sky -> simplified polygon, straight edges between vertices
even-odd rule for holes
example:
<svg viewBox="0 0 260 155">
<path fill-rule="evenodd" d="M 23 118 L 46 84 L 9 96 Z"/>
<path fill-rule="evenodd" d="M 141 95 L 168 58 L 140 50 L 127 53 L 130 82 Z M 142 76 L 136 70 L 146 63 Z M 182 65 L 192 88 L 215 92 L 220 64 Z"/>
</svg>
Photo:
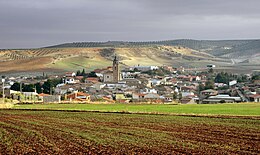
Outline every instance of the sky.
<svg viewBox="0 0 260 155">
<path fill-rule="evenodd" d="M 260 39 L 260 0 L 0 0 L 0 48 L 33 48 L 42 47 L 70 42 L 99 41 L 145 41 L 162 40 L 185 39 L 215 40 L 242 39 Z"/>
</svg>

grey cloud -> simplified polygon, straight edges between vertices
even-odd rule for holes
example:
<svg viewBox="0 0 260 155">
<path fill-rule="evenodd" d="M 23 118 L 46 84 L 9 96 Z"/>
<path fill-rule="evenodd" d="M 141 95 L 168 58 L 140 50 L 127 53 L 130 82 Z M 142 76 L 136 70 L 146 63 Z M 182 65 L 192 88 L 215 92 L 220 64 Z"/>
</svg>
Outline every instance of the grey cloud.
<svg viewBox="0 0 260 155">
<path fill-rule="evenodd" d="M 138 0 L 44 0 L 0 0 L 0 48 L 12 48 L 41 47 L 65 42 L 82 41 L 96 41 L 119 40 L 158 40 L 182 38 L 207 39 L 229 39 L 252 38 L 259 38 L 260 34 L 258 28 L 260 25 L 260 12 L 258 8 L 260 5 L 260 0 L 214 0 Z"/>
</svg>

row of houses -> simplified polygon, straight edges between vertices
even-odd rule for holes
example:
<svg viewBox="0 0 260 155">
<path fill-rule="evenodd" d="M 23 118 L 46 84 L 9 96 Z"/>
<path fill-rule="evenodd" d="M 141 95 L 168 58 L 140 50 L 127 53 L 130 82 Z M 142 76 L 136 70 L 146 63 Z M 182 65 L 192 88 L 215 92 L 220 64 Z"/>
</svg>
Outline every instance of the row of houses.
<svg viewBox="0 0 260 155">
<path fill-rule="evenodd" d="M 244 86 L 241 86 L 237 83 L 226 89 L 227 84 L 221 83 L 214 83 L 214 89 L 199 91 L 199 85 L 205 85 L 208 77 L 207 73 L 201 74 L 185 73 L 183 67 L 180 69 L 175 69 L 170 66 L 142 66 L 138 65 L 121 71 L 119 69 L 119 63 L 116 57 L 113 61 L 113 66 L 101 69 L 94 69 L 92 76 L 85 77 L 83 76 L 77 76 L 75 72 L 68 72 L 60 76 L 53 76 L 48 78 L 63 78 L 62 82 L 53 88 L 54 92 L 52 95 L 48 94 L 38 94 L 35 92 L 20 92 L 16 92 L 16 96 L 8 96 L 17 99 L 36 102 L 37 101 L 46 103 L 49 102 L 83 102 L 87 103 L 100 101 L 101 102 L 111 103 L 118 102 L 122 103 L 137 102 L 148 102 L 165 103 L 177 100 L 182 103 L 204 103 L 235 102 L 250 101 L 259 101 L 259 83 L 250 83 Z M 158 71 L 156 70 L 166 71 L 164 75 L 150 74 L 146 71 Z M 41 83 L 45 82 L 48 79 L 41 79 Z M 28 81 L 34 81 L 34 79 L 30 79 Z"/>
</svg>

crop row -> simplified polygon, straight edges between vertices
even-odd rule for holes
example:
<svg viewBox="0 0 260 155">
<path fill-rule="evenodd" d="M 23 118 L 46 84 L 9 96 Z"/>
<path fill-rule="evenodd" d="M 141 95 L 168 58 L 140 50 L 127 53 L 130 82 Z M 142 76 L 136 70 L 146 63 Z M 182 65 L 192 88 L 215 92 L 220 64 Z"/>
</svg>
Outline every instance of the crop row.
<svg viewBox="0 0 260 155">
<path fill-rule="evenodd" d="M 8 53 L 4 54 L 4 57 L 6 57 L 11 60 L 17 60 L 26 59 L 30 58 L 30 56 L 24 55 L 21 54 L 16 52 L 11 52 L 13 53 Z"/>
<path fill-rule="evenodd" d="M 259 136 L 260 132 L 259 128 L 260 124 L 260 120 L 240 119 L 207 118 L 154 115 L 100 113 L 80 112 L 34 111 L 9 111 L 2 110 L 0 113 L 0 135 L 9 135 L 0 142 L 0 146 L 5 149 L 0 150 L 0 154 L 11 153 L 15 154 L 28 153 L 37 153 L 46 152 L 49 154 L 127 154 L 260 154 L 259 146 L 260 142 Z"/>
<path fill-rule="evenodd" d="M 50 54 L 55 53 L 59 51 L 58 49 L 36 49 L 38 50 L 33 50 L 33 54 L 36 56 L 44 56 Z"/>
</svg>

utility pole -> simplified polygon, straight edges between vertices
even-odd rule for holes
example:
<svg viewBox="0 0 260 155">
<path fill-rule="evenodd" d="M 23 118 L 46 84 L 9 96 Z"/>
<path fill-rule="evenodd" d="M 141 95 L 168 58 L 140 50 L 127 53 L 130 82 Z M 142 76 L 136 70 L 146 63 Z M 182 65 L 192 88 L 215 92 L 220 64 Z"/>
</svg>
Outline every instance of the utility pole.
<svg viewBox="0 0 260 155">
<path fill-rule="evenodd" d="M 5 103 L 5 98 L 4 85 L 5 80 L 6 79 L 2 78 L 3 91 L 3 96 L 2 94 L 3 99 L 3 103 Z"/>
</svg>

